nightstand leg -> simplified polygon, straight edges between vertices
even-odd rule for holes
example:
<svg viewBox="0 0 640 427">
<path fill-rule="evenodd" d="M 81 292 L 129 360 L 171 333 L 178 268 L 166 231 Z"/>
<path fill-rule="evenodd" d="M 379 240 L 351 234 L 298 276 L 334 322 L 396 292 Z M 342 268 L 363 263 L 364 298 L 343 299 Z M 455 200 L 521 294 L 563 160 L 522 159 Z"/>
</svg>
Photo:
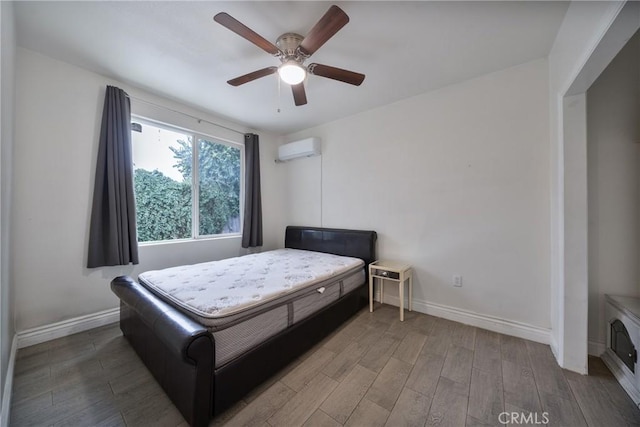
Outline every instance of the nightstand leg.
<svg viewBox="0 0 640 427">
<path fill-rule="evenodd" d="M 404 281 L 400 281 L 399 284 L 399 289 L 400 309 L 400 321 L 404 321 Z"/>
<path fill-rule="evenodd" d="M 382 304 L 384 303 L 383 299 L 384 293 L 384 280 L 383 278 L 379 278 L 380 298 L 380 303 Z"/>
<path fill-rule="evenodd" d="M 370 312 L 373 312 L 373 293 L 374 283 L 373 283 L 375 279 L 374 278 L 370 276 L 369 281 L 369 292 L 370 308 Z"/>
</svg>

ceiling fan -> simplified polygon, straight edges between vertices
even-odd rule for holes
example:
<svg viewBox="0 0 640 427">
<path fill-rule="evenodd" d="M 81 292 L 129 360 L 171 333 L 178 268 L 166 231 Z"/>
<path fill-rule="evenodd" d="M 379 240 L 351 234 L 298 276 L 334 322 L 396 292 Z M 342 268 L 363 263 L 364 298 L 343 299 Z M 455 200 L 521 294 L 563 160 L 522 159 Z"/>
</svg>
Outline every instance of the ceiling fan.
<svg viewBox="0 0 640 427">
<path fill-rule="evenodd" d="M 291 85 L 294 101 L 296 106 L 306 105 L 307 101 L 304 85 L 304 80 L 308 74 L 319 76 L 358 86 L 364 81 L 365 75 L 360 73 L 321 64 L 313 63 L 305 66 L 304 62 L 344 26 L 349 22 L 349 17 L 339 6 L 333 5 L 314 26 L 305 37 L 295 33 L 286 33 L 277 38 L 275 45 L 270 42 L 228 14 L 223 12 L 213 16 L 215 21 L 254 44 L 268 53 L 280 59 L 282 65 L 267 67 L 232 79 L 226 82 L 233 86 L 238 86 L 249 82 L 278 72 L 282 81 Z"/>
</svg>

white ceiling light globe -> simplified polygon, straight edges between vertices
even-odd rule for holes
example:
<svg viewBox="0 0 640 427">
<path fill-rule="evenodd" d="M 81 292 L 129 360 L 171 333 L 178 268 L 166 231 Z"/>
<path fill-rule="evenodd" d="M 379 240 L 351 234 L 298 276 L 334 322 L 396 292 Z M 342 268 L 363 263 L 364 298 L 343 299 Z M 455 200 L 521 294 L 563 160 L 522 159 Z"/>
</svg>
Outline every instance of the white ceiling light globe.
<svg viewBox="0 0 640 427">
<path fill-rule="evenodd" d="M 290 61 L 283 64 L 278 68 L 278 72 L 281 79 L 286 83 L 292 85 L 296 85 L 300 83 L 304 80 L 306 76 L 306 72 L 303 67 L 302 67 L 294 61 Z"/>
</svg>

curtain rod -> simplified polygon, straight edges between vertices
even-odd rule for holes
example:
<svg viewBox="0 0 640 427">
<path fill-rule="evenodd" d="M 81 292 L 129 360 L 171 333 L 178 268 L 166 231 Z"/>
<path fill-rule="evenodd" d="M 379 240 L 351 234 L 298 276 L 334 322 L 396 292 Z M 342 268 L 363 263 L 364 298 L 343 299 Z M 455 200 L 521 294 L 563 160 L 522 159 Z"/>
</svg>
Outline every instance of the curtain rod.
<svg viewBox="0 0 640 427">
<path fill-rule="evenodd" d="M 144 103 L 176 113 L 189 117 L 198 121 L 198 123 L 205 122 L 224 129 L 234 132 L 245 136 L 246 132 L 242 132 L 232 128 L 204 119 L 170 108 L 136 97 L 127 94 L 128 98 Z"/>
</svg>

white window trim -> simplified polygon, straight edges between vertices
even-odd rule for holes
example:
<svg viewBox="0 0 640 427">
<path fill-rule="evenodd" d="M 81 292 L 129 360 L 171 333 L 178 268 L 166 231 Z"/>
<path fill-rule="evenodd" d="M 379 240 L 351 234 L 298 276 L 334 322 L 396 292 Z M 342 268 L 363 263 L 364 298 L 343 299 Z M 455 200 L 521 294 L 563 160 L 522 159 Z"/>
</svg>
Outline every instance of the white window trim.
<svg viewBox="0 0 640 427">
<path fill-rule="evenodd" d="M 216 240 L 241 237 L 243 232 L 243 227 L 245 192 L 245 145 L 222 137 L 167 123 L 141 115 L 135 114 L 131 114 L 131 121 L 158 127 L 171 131 L 178 131 L 189 135 L 193 138 L 192 145 L 192 236 L 188 238 L 139 242 L 138 246 L 148 246 L 209 240 Z M 198 207 L 199 187 L 199 170 L 197 162 L 198 159 L 199 147 L 197 143 L 200 138 L 209 142 L 218 143 L 236 148 L 240 150 L 240 185 L 239 204 L 240 230 L 236 233 L 229 233 L 209 235 L 199 235 L 199 211 Z"/>
</svg>

